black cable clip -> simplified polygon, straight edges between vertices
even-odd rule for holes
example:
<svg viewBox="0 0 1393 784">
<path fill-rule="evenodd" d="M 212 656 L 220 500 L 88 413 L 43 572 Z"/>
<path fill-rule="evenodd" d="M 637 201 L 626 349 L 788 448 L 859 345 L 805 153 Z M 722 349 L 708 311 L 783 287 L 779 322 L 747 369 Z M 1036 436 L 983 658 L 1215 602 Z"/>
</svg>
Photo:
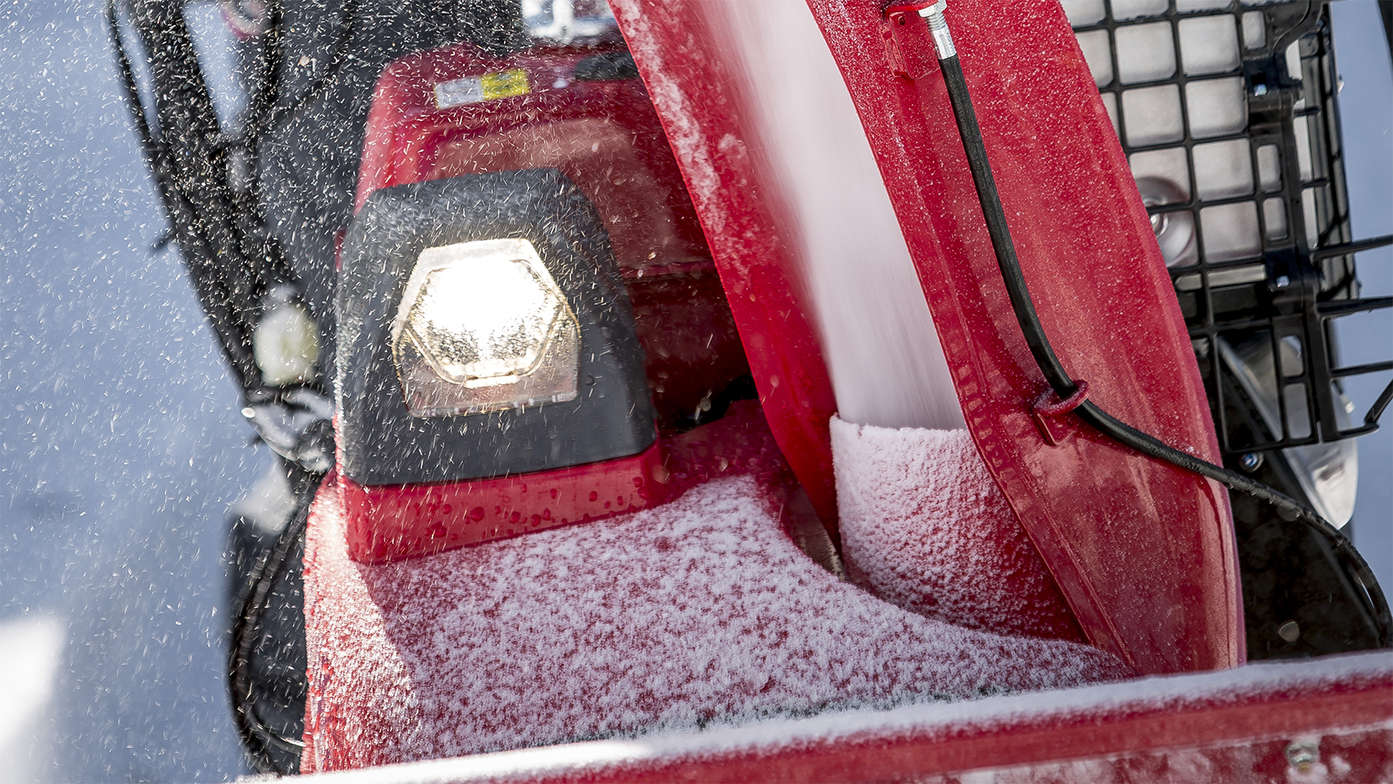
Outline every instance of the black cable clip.
<svg viewBox="0 0 1393 784">
<path fill-rule="evenodd" d="M 1076 432 L 1079 428 L 1070 426 L 1067 416 L 1088 399 L 1089 387 L 1087 381 L 1077 380 L 1075 392 L 1067 398 L 1061 400 L 1056 392 L 1048 390 L 1037 399 L 1032 407 L 1031 415 L 1045 440 L 1050 446 L 1056 446 L 1064 442 Z"/>
</svg>

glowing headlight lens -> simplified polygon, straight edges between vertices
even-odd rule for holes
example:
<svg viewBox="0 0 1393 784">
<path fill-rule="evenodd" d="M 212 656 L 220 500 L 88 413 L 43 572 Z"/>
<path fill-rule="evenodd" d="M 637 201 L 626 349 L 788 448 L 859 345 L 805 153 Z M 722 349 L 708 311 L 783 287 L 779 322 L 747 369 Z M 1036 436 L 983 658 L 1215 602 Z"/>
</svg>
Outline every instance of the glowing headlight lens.
<svg viewBox="0 0 1393 784">
<path fill-rule="evenodd" d="M 415 417 L 472 414 L 576 399 L 578 386 L 579 322 L 531 243 L 520 238 L 468 242 L 428 248 L 420 254 L 406 286 L 392 329 L 393 356 L 409 412 Z"/>
</svg>

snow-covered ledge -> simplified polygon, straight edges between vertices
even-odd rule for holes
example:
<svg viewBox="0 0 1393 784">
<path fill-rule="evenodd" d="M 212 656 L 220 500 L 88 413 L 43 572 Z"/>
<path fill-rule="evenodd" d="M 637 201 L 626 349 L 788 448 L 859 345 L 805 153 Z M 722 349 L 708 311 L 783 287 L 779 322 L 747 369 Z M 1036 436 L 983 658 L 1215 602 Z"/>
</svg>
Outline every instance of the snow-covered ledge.
<svg viewBox="0 0 1393 784">
<path fill-rule="evenodd" d="M 1306 781 L 1355 782 L 1387 780 L 1393 775 L 1393 652 L 1382 651 L 1313 660 L 1256 664 L 1229 671 L 1166 677 L 952 703 L 912 704 L 884 710 L 858 710 L 686 732 L 563 745 L 328 774 L 315 777 L 327 784 L 427 784 L 486 781 L 599 781 L 894 780 L 939 781 L 942 774 L 955 773 L 958 781 L 1092 781 L 1146 780 L 1169 781 Z"/>
</svg>

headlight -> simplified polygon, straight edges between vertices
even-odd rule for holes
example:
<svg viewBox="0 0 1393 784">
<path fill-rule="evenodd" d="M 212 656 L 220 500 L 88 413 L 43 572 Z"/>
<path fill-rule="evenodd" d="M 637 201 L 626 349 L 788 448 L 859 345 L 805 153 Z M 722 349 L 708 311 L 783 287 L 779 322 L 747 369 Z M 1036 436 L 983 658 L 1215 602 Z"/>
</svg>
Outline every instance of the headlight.
<svg viewBox="0 0 1393 784">
<path fill-rule="evenodd" d="M 472 414 L 576 399 L 578 387 L 579 328 L 577 319 L 529 240 L 498 239 L 459 243 L 427 248 L 418 256 L 394 320 L 391 338 L 396 369 L 409 412 L 415 417 Z"/>
<path fill-rule="evenodd" d="M 646 382 L 645 363 L 628 297 L 600 218 L 584 195 L 558 171 L 537 169 L 472 175 L 380 189 L 368 198 L 345 236 L 337 298 L 337 370 L 339 470 L 343 478 L 367 487 L 509 477 L 629 457 L 645 451 L 655 442 L 655 420 Z"/>
</svg>

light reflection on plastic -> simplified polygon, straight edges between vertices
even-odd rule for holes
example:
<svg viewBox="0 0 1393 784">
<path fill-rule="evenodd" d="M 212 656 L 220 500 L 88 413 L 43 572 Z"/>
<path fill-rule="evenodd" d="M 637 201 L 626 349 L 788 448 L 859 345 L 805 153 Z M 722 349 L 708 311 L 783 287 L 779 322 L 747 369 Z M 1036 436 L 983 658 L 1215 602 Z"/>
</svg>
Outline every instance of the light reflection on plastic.
<svg viewBox="0 0 1393 784">
<path fill-rule="evenodd" d="M 521 0 L 522 12 L 530 37 L 568 44 L 589 39 L 600 39 L 617 34 L 617 24 L 606 0 Z"/>
<path fill-rule="evenodd" d="M 1286 458 L 1298 483 L 1317 512 L 1335 527 L 1344 527 L 1352 517 L 1356 498 L 1358 474 L 1358 454 L 1354 438 L 1285 448 L 1280 453 Z M 1271 341 L 1262 338 L 1235 345 L 1221 338 L 1217 342 L 1222 359 L 1254 404 L 1271 433 L 1282 434 L 1282 404 L 1286 408 L 1288 431 L 1293 437 L 1302 438 L 1312 434 L 1312 425 L 1307 409 L 1304 389 L 1300 385 L 1286 384 L 1283 388 L 1283 401 L 1279 404 Z M 1284 373 L 1301 366 L 1300 348 L 1287 341 L 1278 341 Z M 1349 401 L 1337 391 L 1337 418 L 1339 426 L 1348 427 Z"/>
<path fill-rule="evenodd" d="M 420 254 L 404 292 L 392 330 L 393 356 L 409 412 L 415 416 L 441 416 L 479 413 L 575 399 L 578 383 L 579 325 L 574 313 L 530 242 L 518 238 L 469 242 L 429 248 Z"/>
</svg>

